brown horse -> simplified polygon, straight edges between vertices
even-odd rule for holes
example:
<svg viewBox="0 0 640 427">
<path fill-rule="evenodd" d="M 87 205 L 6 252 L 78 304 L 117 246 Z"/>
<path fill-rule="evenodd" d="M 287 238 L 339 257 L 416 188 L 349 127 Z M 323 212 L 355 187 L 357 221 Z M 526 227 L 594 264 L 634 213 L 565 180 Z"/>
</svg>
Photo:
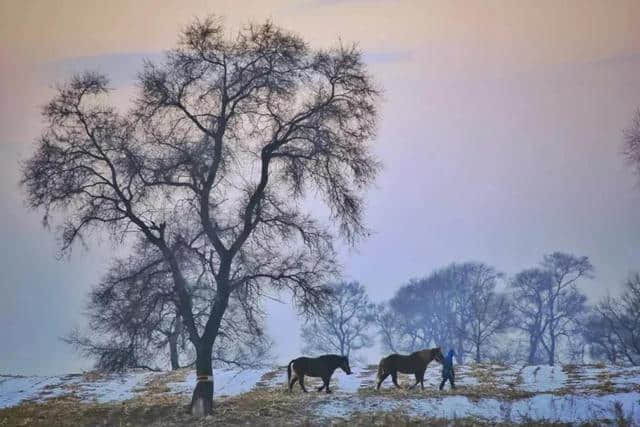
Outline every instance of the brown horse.
<svg viewBox="0 0 640 427">
<path fill-rule="evenodd" d="M 325 355 L 315 358 L 302 357 L 292 360 L 287 367 L 287 373 L 289 392 L 297 380 L 305 394 L 307 391 L 304 385 L 304 376 L 317 377 L 322 377 L 323 385 L 316 390 L 320 391 L 325 388 L 326 393 L 330 393 L 329 384 L 332 374 L 337 368 L 341 368 L 347 375 L 351 375 L 348 357 L 339 355 Z M 293 379 L 291 373 L 293 367 L 294 374 Z"/>
<path fill-rule="evenodd" d="M 415 352 L 409 355 L 392 354 L 386 357 L 382 358 L 379 364 L 377 376 L 378 380 L 377 387 L 378 391 L 382 382 L 391 374 L 393 383 L 397 388 L 401 388 L 397 381 L 397 372 L 408 374 L 415 374 L 416 383 L 409 388 L 412 389 L 419 383 L 424 391 L 424 374 L 429 363 L 434 359 L 438 362 L 442 364 L 445 359 L 439 347 L 436 348 L 426 349 Z"/>
</svg>

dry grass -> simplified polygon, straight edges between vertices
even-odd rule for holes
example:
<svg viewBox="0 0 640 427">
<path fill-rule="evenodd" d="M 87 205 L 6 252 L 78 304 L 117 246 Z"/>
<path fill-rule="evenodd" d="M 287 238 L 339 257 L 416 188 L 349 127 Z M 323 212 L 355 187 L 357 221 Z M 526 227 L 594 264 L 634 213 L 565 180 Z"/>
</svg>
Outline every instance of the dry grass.
<svg viewBox="0 0 640 427">
<path fill-rule="evenodd" d="M 53 398 L 43 403 L 24 402 L 19 406 L 0 410 L 0 426 L 137 426 L 141 425 L 164 426 L 262 425 L 267 426 L 310 425 L 355 426 L 387 426 L 458 425 L 462 426 L 491 425 L 511 426 L 511 423 L 497 424 L 474 418 L 461 418 L 449 420 L 412 417 L 402 401 L 408 399 L 436 398 L 448 396 L 464 396 L 474 401 L 486 398 L 513 400 L 530 397 L 537 394 L 521 390 L 522 376 L 519 372 L 504 373 L 509 367 L 475 364 L 456 372 L 459 380 L 467 376 L 475 378 L 478 383 L 470 386 L 460 385 L 453 391 L 448 386 L 441 392 L 431 385 L 421 390 L 419 384 L 413 391 L 406 388 L 414 383 L 413 376 L 399 375 L 399 381 L 404 389 L 398 390 L 388 385 L 379 391 L 375 391 L 375 374 L 378 366 L 371 365 L 356 374 L 366 379 L 356 395 L 327 395 L 313 391 L 321 384 L 319 379 L 307 378 L 304 383 L 310 392 L 305 394 L 296 383 L 292 392 L 288 392 L 284 384 L 274 385 L 273 380 L 287 367 L 282 367 L 264 375 L 252 391 L 231 398 L 215 397 L 214 414 L 204 419 L 194 419 L 188 412 L 188 397 L 172 394 L 167 384 L 184 380 L 190 370 L 178 370 L 153 377 L 144 387 L 141 393 L 129 401 L 103 404 L 81 401 L 72 386 L 64 386 L 70 392 L 62 397 Z M 382 406 L 371 405 L 372 412 L 355 413 L 347 417 L 328 419 L 314 415 L 322 405 L 338 402 L 343 399 L 354 399 L 352 407 L 358 408 L 358 402 L 383 401 L 401 402 L 394 410 L 381 411 Z M 631 375 L 627 371 L 613 372 L 591 370 L 590 378 L 597 374 L 598 384 L 593 393 L 609 393 L 617 391 L 613 379 L 617 376 Z M 553 394 L 571 393 L 587 371 L 584 366 L 566 365 L 563 368 L 568 377 L 567 386 Z M 84 373 L 83 379 L 94 381 L 102 378 L 94 373 Z M 540 421 L 525 421 L 524 426 L 542 425 Z M 592 425 L 601 425 L 605 423 L 595 421 Z"/>
</svg>

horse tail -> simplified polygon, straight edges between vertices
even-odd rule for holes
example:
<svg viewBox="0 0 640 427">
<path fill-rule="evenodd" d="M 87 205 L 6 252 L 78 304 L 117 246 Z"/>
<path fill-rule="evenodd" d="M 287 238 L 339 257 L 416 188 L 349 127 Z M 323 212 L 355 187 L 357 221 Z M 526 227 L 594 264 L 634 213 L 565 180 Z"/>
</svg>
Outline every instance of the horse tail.
<svg viewBox="0 0 640 427">
<path fill-rule="evenodd" d="M 291 365 L 293 364 L 294 360 L 291 360 L 287 366 L 287 376 L 288 380 L 287 384 L 290 384 L 291 378 Z"/>
<path fill-rule="evenodd" d="M 380 379 L 384 374 L 384 363 L 386 359 L 387 358 L 382 358 L 379 363 L 377 374 L 377 378 Z"/>
</svg>

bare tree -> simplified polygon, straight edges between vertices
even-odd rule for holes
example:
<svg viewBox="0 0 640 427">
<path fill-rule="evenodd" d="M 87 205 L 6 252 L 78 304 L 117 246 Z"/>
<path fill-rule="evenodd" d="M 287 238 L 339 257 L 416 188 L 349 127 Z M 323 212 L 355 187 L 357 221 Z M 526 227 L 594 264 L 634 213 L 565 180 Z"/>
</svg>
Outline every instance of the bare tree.
<svg viewBox="0 0 640 427">
<path fill-rule="evenodd" d="M 74 346 L 85 356 L 95 359 L 97 370 L 119 372 L 134 368 L 144 368 L 157 371 L 162 368 L 151 366 L 164 361 L 158 354 L 165 354 L 165 348 L 169 347 L 168 357 L 172 370 L 180 367 L 179 354 L 186 350 L 181 318 L 177 312 L 171 298 L 172 283 L 169 272 L 156 252 L 142 244 L 136 247 L 137 257 L 116 260 L 105 277 L 91 292 L 87 309 L 89 319 L 87 331 L 75 330 L 63 339 Z"/>
<path fill-rule="evenodd" d="M 496 282 L 502 275 L 493 268 L 481 263 L 468 262 L 460 264 L 452 264 L 434 272 L 426 278 L 411 281 L 399 289 L 388 305 L 380 308 L 377 320 L 380 336 L 385 347 L 390 350 L 408 352 L 431 346 L 443 346 L 455 349 L 461 363 L 466 355 L 472 353 L 474 358 L 479 359 L 484 345 L 507 328 L 509 315 L 506 300 L 494 291 Z"/>
<path fill-rule="evenodd" d="M 187 335 L 173 301 L 171 273 L 164 265 L 162 255 L 142 240 L 134 249 L 134 255 L 126 259 L 116 259 L 103 280 L 92 290 L 87 308 L 89 324 L 85 331 L 75 330 L 62 339 L 72 345 L 84 355 L 96 360 L 96 369 L 109 372 L 119 372 L 133 368 L 143 368 L 158 371 L 167 359 L 172 370 L 193 364 L 195 355 L 189 344 Z M 218 343 L 213 354 L 214 364 L 253 367 L 264 365 L 270 358 L 271 341 L 263 332 L 261 316 L 244 312 L 243 306 L 234 299 L 233 295 L 219 331 Z M 206 318 L 208 301 L 214 296 L 205 294 L 212 288 L 206 265 L 200 263 L 197 258 L 184 258 L 193 261 L 190 272 L 183 262 L 183 271 L 193 273 L 189 275 L 194 304 L 194 316 L 200 328 Z"/>
<path fill-rule="evenodd" d="M 456 331 L 455 325 L 451 321 L 450 283 L 446 279 L 445 274 L 440 270 L 423 279 L 411 279 L 408 283 L 397 290 L 394 296 L 387 305 L 385 310 L 380 312 L 377 321 L 385 347 L 395 352 L 411 352 L 434 345 L 453 345 Z"/>
<path fill-rule="evenodd" d="M 403 348 L 414 348 L 415 346 L 402 341 L 403 338 L 408 339 L 406 332 L 409 328 L 402 324 L 403 318 L 391 307 L 389 303 L 382 303 L 377 306 L 377 314 L 375 320 L 378 329 L 378 333 L 383 349 L 395 353 L 401 352 Z"/>
<path fill-rule="evenodd" d="M 379 168 L 369 146 L 375 131 L 377 94 L 357 48 L 340 46 L 332 50 L 313 51 L 298 37 L 269 24 L 248 26 L 232 38 L 226 38 L 221 23 L 212 18 L 187 26 L 176 49 L 171 50 L 161 64 L 147 63 L 139 78 L 140 91 L 132 111 L 123 115 L 106 105 L 109 92 L 107 78 L 90 72 L 72 78 L 43 110 L 48 123 L 34 155 L 24 164 L 22 181 L 30 208 L 43 210 L 46 223 L 51 212 L 61 212 L 66 217 L 60 233 L 63 251 L 69 251 L 73 243 L 96 231 L 107 231 L 117 240 L 133 232 L 157 248 L 172 276 L 172 301 L 196 353 L 197 382 L 191 405 L 193 413 L 206 414 L 213 410 L 212 353 L 233 294 L 248 302 L 264 294 L 266 285 L 277 291 L 290 290 L 300 311 L 312 309 L 325 295 L 320 284 L 336 272 L 332 232 L 301 209 L 309 189 L 320 195 L 327 204 L 340 235 L 352 244 L 368 233 L 363 224 L 363 204 L 360 194 L 374 179 Z M 191 285 L 184 273 L 181 256 L 184 247 L 195 247 L 206 262 L 213 281 L 204 326 L 198 325 Z"/>
<path fill-rule="evenodd" d="M 577 288 L 576 284 L 580 279 L 592 277 L 593 267 L 587 256 L 579 257 L 559 252 L 555 252 L 543 257 L 542 267 L 550 273 L 551 286 L 546 289 L 545 302 L 546 302 L 547 330 L 542 343 L 548 356 L 548 363 L 553 366 L 558 355 L 558 342 L 561 336 L 567 338 L 573 336 L 572 329 L 578 319 L 586 310 L 586 296 Z"/>
<path fill-rule="evenodd" d="M 375 305 L 370 302 L 363 285 L 357 282 L 342 282 L 330 285 L 331 295 L 325 306 L 309 319 L 302 329 L 302 338 L 305 345 L 302 351 L 312 353 L 336 353 L 349 357 L 354 355 L 358 350 L 371 346 L 373 342 L 369 329 L 375 318 Z"/>
<path fill-rule="evenodd" d="M 579 334 L 574 331 L 578 320 L 586 310 L 586 296 L 575 286 L 580 279 L 592 277 L 593 268 L 587 257 L 579 257 L 558 252 L 544 256 L 541 267 L 525 270 L 517 274 L 511 283 L 515 311 L 518 315 L 517 326 L 527 334 L 529 341 L 528 363 L 533 364 L 542 362 L 542 353 L 550 365 L 554 364 L 558 357 L 559 342 L 562 337 L 566 339 Z"/>
<path fill-rule="evenodd" d="M 511 305 L 508 296 L 495 292 L 496 280 L 503 276 L 491 267 L 482 264 L 476 264 L 472 274 L 472 286 L 470 302 L 470 319 L 467 331 L 467 338 L 470 342 L 474 350 L 474 358 L 476 363 L 480 363 L 484 353 L 483 348 L 494 340 L 498 334 L 505 332 L 513 324 Z"/>
<path fill-rule="evenodd" d="M 625 291 L 618 297 L 607 296 L 595 306 L 593 313 L 589 318 L 588 327 L 584 329 L 585 339 L 589 344 L 592 356 L 602 358 L 614 363 L 623 363 L 635 366 L 640 365 L 640 274 L 636 273 L 625 282 Z"/>
<path fill-rule="evenodd" d="M 517 274 L 511 282 L 511 287 L 513 291 L 513 307 L 517 317 L 514 325 L 525 333 L 528 339 L 528 347 L 527 364 L 535 364 L 541 362 L 541 355 L 540 351 L 542 338 L 546 330 L 545 303 L 543 296 L 547 289 L 551 287 L 551 278 L 549 273 L 539 268 L 531 268 L 523 271 Z"/>
<path fill-rule="evenodd" d="M 634 170 L 634 172 L 640 176 L 640 109 L 636 111 L 633 119 L 632 124 L 625 132 L 624 149 L 623 153 L 630 165 Z"/>
</svg>

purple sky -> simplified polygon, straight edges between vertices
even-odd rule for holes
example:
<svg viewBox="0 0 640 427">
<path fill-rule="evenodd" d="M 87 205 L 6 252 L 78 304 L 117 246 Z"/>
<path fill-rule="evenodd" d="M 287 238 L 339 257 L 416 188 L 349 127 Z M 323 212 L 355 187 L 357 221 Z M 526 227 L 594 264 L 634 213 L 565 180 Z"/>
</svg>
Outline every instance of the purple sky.
<svg viewBox="0 0 640 427">
<path fill-rule="evenodd" d="M 82 312 L 87 290 L 98 280 L 110 258 L 123 250 L 107 241 L 92 243 L 88 252 L 78 248 L 68 260 L 57 261 L 55 236 L 41 228 L 39 214 L 26 212 L 18 186 L 18 160 L 27 157 L 41 128 L 39 108 L 52 94 L 51 86 L 83 68 L 99 69 L 112 76 L 116 103 L 124 108 L 132 90 L 133 79 L 143 57 L 159 59 L 162 49 L 173 47 L 179 30 L 194 17 L 213 12 L 225 16 L 230 28 L 266 18 L 303 36 L 312 46 L 329 46 L 339 38 L 360 43 L 375 77 L 385 92 L 376 150 L 385 165 L 376 187 L 368 193 L 367 223 L 376 233 L 355 251 L 342 251 L 341 260 L 349 279 L 361 280 L 375 301 L 385 300 L 409 278 L 423 275 L 453 261 L 481 260 L 509 274 L 537 264 L 544 253 L 558 250 L 589 256 L 597 270 L 595 279 L 582 284 L 592 301 L 609 292 L 616 293 L 631 270 L 640 270 L 640 187 L 620 154 L 623 134 L 640 102 L 640 4 L 636 1 L 518 1 L 327 1 L 225 2 L 166 2 L 161 9 L 143 1 L 127 6 L 125 2 L 1 2 L 0 9 L 0 326 L 0 374 L 61 373 L 90 367 L 57 338 L 83 323 Z M 300 353 L 297 319 L 288 305 L 269 303 L 269 325 L 280 360 L 288 360 Z"/>
</svg>

